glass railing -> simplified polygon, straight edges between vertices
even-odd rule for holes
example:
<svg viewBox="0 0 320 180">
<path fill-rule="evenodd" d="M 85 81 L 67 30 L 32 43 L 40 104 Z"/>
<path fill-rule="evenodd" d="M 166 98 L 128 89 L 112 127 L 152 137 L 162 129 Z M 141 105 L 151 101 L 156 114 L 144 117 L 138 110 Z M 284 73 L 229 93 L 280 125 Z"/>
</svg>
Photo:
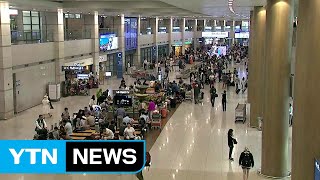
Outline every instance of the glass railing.
<svg viewBox="0 0 320 180">
<path fill-rule="evenodd" d="M 38 31 L 22 31 L 12 30 L 11 33 L 11 43 L 14 44 L 25 44 L 40 43 L 53 42 L 54 40 L 54 33 L 51 31 L 44 31 L 46 30 Z"/>
<path fill-rule="evenodd" d="M 115 34 L 117 38 L 119 36 L 119 32 L 118 29 L 114 28 L 100 28 L 99 30 L 99 34 Z"/>
<path fill-rule="evenodd" d="M 181 32 L 180 29 L 180 27 L 179 26 L 173 27 L 172 33 L 173 32 Z"/>
<path fill-rule="evenodd" d="M 88 39 L 92 38 L 91 37 L 91 30 L 87 29 L 82 30 L 74 29 L 66 29 L 65 32 L 65 39 L 66 41 L 71 40 Z"/>
</svg>

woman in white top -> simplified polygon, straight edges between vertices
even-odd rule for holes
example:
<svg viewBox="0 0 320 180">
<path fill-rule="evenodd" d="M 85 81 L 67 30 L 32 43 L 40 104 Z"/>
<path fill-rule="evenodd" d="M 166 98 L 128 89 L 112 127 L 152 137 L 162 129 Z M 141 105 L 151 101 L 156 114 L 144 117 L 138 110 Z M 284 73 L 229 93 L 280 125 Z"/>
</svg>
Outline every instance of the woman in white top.
<svg viewBox="0 0 320 180">
<path fill-rule="evenodd" d="M 89 107 L 93 107 L 93 105 L 96 105 L 96 100 L 95 95 L 93 95 L 90 100 L 89 103 Z"/>
<path fill-rule="evenodd" d="M 44 115 L 48 114 L 50 118 L 52 116 L 50 112 L 50 103 L 49 99 L 47 95 L 45 95 L 42 101 L 43 109 L 43 113 Z"/>
<path fill-rule="evenodd" d="M 124 131 L 124 135 L 125 139 L 133 139 L 131 140 L 135 139 L 135 129 L 130 125 L 132 124 L 128 123 L 127 126 Z"/>
<path fill-rule="evenodd" d="M 106 128 L 106 132 L 104 134 L 104 140 L 110 140 L 114 139 L 114 134 L 110 129 Z"/>
</svg>

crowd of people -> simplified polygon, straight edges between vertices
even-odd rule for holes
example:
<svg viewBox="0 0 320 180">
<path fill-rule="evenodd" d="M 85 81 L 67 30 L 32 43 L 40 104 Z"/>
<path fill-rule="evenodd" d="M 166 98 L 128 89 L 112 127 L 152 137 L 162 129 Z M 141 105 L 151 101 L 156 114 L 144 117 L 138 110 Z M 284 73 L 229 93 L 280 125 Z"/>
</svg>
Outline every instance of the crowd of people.
<svg viewBox="0 0 320 180">
<path fill-rule="evenodd" d="M 105 140 L 112 139 L 119 139 L 121 135 L 125 139 L 129 140 L 140 139 L 144 137 L 144 133 L 150 128 L 152 114 L 156 109 L 157 103 L 151 100 L 147 103 L 141 103 L 139 109 L 139 116 L 138 123 L 134 124 L 135 120 L 128 115 L 123 105 L 119 104 L 111 117 L 108 112 L 114 102 L 108 89 L 105 90 L 99 89 L 96 94 L 92 96 L 87 106 L 75 113 L 71 114 L 68 108 L 65 108 L 57 125 L 52 126 L 50 130 L 45 120 L 45 115 L 52 116 L 49 109 L 53 108 L 49 97 L 45 96 L 42 102 L 44 111 L 35 122 L 36 130 L 35 140 L 42 140 L 47 139 L 58 140 L 62 139 L 67 140 L 72 139 L 71 135 L 75 132 L 94 129 L 100 133 L 93 137 L 93 139 L 101 139 Z M 164 75 L 163 79 L 152 79 L 155 87 L 155 92 L 159 92 L 164 89 L 166 91 L 166 95 L 170 97 L 170 106 L 175 108 L 176 104 L 185 100 L 188 94 L 193 91 L 193 99 L 195 104 L 201 103 L 204 96 L 204 89 L 206 85 L 210 88 L 209 93 L 212 107 L 214 107 L 216 98 L 219 97 L 216 87 L 217 83 L 222 83 L 223 91 L 221 95 L 222 108 L 223 112 L 227 110 L 227 93 L 233 85 L 237 94 L 240 92 L 245 93 L 247 86 L 247 79 L 244 77 L 240 78 L 240 74 L 236 68 L 231 71 L 229 67 L 232 62 L 237 63 L 244 63 L 246 67 L 248 61 L 247 54 L 247 48 L 240 46 L 233 46 L 228 51 L 226 55 L 219 56 L 206 54 L 206 50 L 190 51 L 186 54 L 179 57 L 177 63 L 180 70 L 184 70 L 186 64 L 190 59 L 198 59 L 202 61 L 195 71 L 190 71 L 189 82 L 186 82 L 181 78 L 171 81 L 169 79 L 169 74 L 173 71 L 173 67 L 176 61 L 169 57 L 155 65 L 156 72 Z M 244 178 L 247 178 L 249 169 L 254 166 L 253 157 L 247 147 L 240 157 L 239 162 L 244 171 Z M 148 86 L 151 81 L 148 84 L 147 79 L 137 78 L 132 85 L 128 85 L 123 77 L 118 88 L 120 89 L 131 90 L 135 92 L 139 92 L 138 87 L 142 85 Z M 229 159 L 233 162 L 232 154 L 234 145 L 238 143 L 233 136 L 233 130 L 229 130 L 228 135 Z M 143 179 L 142 173 L 138 173 L 137 178 Z M 141 134 L 137 135 L 136 129 L 140 130 Z M 116 126 L 120 120 L 120 127 Z M 144 63 L 145 70 L 148 64 Z M 164 68 L 160 68 L 162 64 Z"/>
</svg>

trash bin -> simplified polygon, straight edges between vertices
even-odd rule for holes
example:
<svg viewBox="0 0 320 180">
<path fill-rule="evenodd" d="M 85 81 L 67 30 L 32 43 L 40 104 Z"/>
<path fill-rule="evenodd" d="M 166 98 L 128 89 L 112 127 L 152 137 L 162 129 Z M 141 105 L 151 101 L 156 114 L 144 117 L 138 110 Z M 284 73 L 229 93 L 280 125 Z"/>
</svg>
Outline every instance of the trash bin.
<svg viewBox="0 0 320 180">
<path fill-rule="evenodd" d="M 258 130 L 262 131 L 262 127 L 263 123 L 262 125 L 263 121 L 263 118 L 261 117 L 257 117 L 258 125 Z"/>
</svg>

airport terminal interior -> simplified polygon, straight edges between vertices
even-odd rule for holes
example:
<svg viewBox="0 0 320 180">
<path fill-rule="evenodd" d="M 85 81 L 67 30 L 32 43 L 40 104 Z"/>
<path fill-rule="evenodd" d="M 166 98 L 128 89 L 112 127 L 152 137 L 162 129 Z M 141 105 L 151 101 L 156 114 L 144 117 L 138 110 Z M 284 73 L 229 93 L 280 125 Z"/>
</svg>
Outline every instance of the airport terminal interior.
<svg viewBox="0 0 320 180">
<path fill-rule="evenodd" d="M 318 78 L 320 74 L 320 37 L 319 32 L 320 4 L 318 0 L 173 0 L 0 0 L 0 140 L 21 140 L 145 140 L 146 150 L 151 156 L 150 164 L 137 174 L 0 174 L 0 180 L 88 180 L 241 180 L 286 179 L 299 180 L 320 180 L 320 132 L 317 127 L 320 123 L 318 114 L 320 98 Z"/>
</svg>

